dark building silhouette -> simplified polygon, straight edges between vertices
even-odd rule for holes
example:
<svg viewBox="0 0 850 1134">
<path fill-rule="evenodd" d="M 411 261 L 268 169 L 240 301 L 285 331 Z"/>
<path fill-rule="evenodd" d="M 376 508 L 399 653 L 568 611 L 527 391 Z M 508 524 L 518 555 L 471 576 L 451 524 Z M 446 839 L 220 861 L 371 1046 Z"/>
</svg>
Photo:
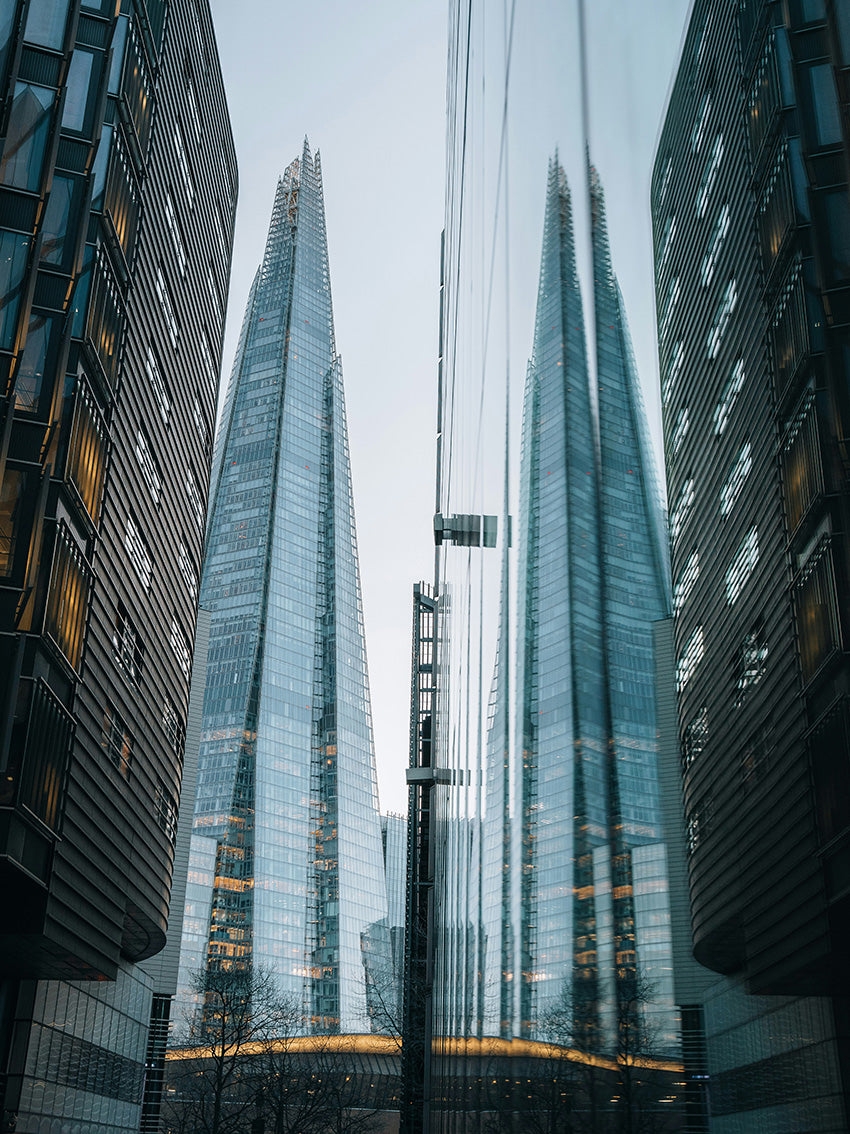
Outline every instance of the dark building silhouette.
<svg viewBox="0 0 850 1134">
<path fill-rule="evenodd" d="M 753 1039 L 712 1082 L 712 1114 L 778 1110 L 811 1130 L 845 1130 L 834 1038 L 846 1033 L 847 932 L 850 904 L 850 735 L 848 731 L 848 517 L 847 452 L 850 321 L 850 206 L 848 202 L 850 7 L 841 3 L 704 0 L 695 4 L 658 149 L 652 185 L 657 303 L 674 586 L 675 661 L 694 950 L 696 959 L 756 999 L 738 1004 L 736 1026 L 749 1019 Z M 708 1018 L 709 1066 L 712 1062 L 712 1025 Z"/>
<path fill-rule="evenodd" d="M 3 1061 L 7 1116 L 27 1106 L 61 1116 L 63 1088 L 116 1099 L 138 1118 L 147 1008 L 143 990 L 128 1019 L 143 1020 L 139 1042 L 107 1050 L 103 1005 L 80 1034 L 80 1013 L 70 1002 L 90 996 L 82 981 L 140 980 L 129 967 L 163 948 L 167 921 L 237 179 L 235 156 L 207 0 L 7 0 L 0 8 L 0 532 L 0 878 L 9 912 L 0 925 Z M 29 1043 L 30 1063 L 58 1101 L 27 1101 L 22 1055 Z M 55 995 L 68 1006 L 64 1025 Z M 91 1112 L 91 1131 L 105 1117 Z"/>
</svg>

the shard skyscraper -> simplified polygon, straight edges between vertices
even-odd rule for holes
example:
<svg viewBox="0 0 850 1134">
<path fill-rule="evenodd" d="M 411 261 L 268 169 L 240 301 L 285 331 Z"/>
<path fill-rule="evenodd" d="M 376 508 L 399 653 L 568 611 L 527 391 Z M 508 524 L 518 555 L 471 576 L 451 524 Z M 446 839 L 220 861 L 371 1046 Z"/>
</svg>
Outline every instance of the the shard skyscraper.
<svg viewBox="0 0 850 1134">
<path fill-rule="evenodd" d="M 499 1030 L 505 1035 L 505 983 L 511 988 L 512 1032 L 524 1038 L 567 1043 L 584 1051 L 616 1052 L 625 1031 L 652 1033 L 654 1053 L 670 1049 L 674 1029 L 669 901 L 658 789 L 652 623 L 669 614 L 669 574 L 663 513 L 655 480 L 642 399 L 620 292 L 611 263 L 601 186 L 594 168 L 588 168 L 593 263 L 592 334 L 588 337 L 577 270 L 571 195 L 557 157 L 550 163 L 533 349 L 524 396 L 518 547 L 514 771 L 510 799 L 505 782 L 504 742 L 507 671 L 500 652 L 489 732 L 484 917 L 488 929 L 486 975 L 491 1019 L 484 1024 L 492 1035 L 494 1004 L 500 1001 Z M 513 882 L 510 897 L 502 880 L 508 872 Z"/>
<path fill-rule="evenodd" d="M 341 365 L 335 344 L 320 162 L 305 142 L 302 157 L 291 162 L 278 184 L 265 251 L 250 293 L 217 442 L 200 604 L 212 611 L 208 674 L 204 703 L 189 890 L 182 942 L 180 997 L 203 1000 L 196 974 L 223 968 L 271 972 L 282 992 L 301 1003 L 310 1030 L 348 1033 L 370 1031 L 367 971 L 390 972 L 381 836 Z"/>
</svg>

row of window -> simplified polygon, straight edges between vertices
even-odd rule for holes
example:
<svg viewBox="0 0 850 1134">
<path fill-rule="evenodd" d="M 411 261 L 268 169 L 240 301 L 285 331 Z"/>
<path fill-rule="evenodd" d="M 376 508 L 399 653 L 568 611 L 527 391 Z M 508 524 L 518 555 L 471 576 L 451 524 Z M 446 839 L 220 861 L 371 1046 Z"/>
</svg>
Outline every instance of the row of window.
<svg viewBox="0 0 850 1134">
<path fill-rule="evenodd" d="M 768 645 L 760 621 L 747 633 L 739 650 L 736 661 L 736 707 L 740 707 L 753 687 L 759 683 L 766 672 L 768 653 Z M 705 634 L 702 626 L 697 626 L 693 632 L 679 655 L 676 668 L 676 686 L 679 693 L 683 692 L 696 672 L 705 654 Z"/>
</svg>

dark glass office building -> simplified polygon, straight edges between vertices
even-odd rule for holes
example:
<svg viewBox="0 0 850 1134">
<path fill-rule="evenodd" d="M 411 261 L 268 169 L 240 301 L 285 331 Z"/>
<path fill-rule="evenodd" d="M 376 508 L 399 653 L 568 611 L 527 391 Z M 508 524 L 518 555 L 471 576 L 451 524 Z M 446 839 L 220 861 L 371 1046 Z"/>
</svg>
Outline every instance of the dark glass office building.
<svg viewBox="0 0 850 1134">
<path fill-rule="evenodd" d="M 208 4 L 203 0 L 8 0 L 0 6 L 0 491 L 0 875 L 7 912 L 0 928 L 5 1109 L 35 1123 L 75 1112 L 68 1100 L 77 1088 L 89 1093 L 88 1130 L 122 1129 L 138 1120 L 149 997 L 141 987 L 118 1034 L 105 1027 L 104 986 L 84 981 L 130 981 L 131 965 L 161 950 L 165 939 L 222 335 L 236 189 L 235 159 Z M 93 1004 L 89 1022 L 77 1002 Z"/>
<path fill-rule="evenodd" d="M 251 289 L 217 442 L 201 600 L 212 616 L 193 835 L 193 878 L 208 877 L 207 888 L 194 888 L 185 925 L 180 998 L 203 1026 L 203 991 L 191 972 L 260 970 L 273 976 L 282 993 L 299 1004 L 315 1032 L 370 1032 L 374 1018 L 368 987 L 392 974 L 384 870 L 341 366 L 335 344 L 320 162 L 305 143 L 302 155 L 291 163 L 278 183 L 263 261 Z"/>
<path fill-rule="evenodd" d="M 848 201 L 850 10 L 844 3 L 701 0 L 695 5 L 658 150 L 652 185 L 657 300 L 674 586 L 676 678 L 695 958 L 732 979 L 742 996 L 733 1015 L 707 1011 L 709 1061 L 722 1065 L 712 1083 L 714 1115 L 747 1112 L 750 1123 L 781 1121 L 817 1131 L 847 1128 L 836 1069 L 841 1062 L 847 1090 L 846 1032 L 847 946 L 850 897 L 850 735 L 848 731 L 848 505 L 846 452 L 850 327 L 850 205 Z M 732 1032 L 746 1023 L 755 1042 L 730 1057 Z M 783 1070 L 779 1086 L 766 1072 L 768 1059 Z"/>
</svg>

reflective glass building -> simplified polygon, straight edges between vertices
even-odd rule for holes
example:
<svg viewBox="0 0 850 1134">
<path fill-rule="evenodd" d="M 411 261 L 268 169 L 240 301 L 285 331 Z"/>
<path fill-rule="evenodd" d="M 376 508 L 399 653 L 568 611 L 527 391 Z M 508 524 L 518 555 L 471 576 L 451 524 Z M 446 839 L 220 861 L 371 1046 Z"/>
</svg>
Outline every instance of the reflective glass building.
<svg viewBox="0 0 850 1134">
<path fill-rule="evenodd" d="M 370 1031 L 367 972 L 391 970 L 387 908 L 341 368 L 335 346 L 320 164 L 305 142 L 302 156 L 289 165 L 277 188 L 265 253 L 251 289 L 217 443 L 201 601 L 213 614 L 194 819 L 193 855 L 203 857 L 211 886 L 206 896 L 193 892 L 183 942 L 204 969 L 260 967 L 275 974 L 282 991 L 300 1000 L 316 1031 Z M 184 966 L 184 1000 L 193 994 Z"/>
<path fill-rule="evenodd" d="M 610 256 L 602 190 L 595 170 L 589 169 L 595 292 L 596 386 L 591 391 L 583 314 L 576 266 L 571 199 L 564 172 L 556 159 L 550 163 L 534 343 L 525 389 L 520 489 L 516 654 L 516 739 L 512 814 L 503 750 L 510 715 L 500 703 L 508 690 L 500 647 L 488 751 L 483 910 L 486 942 L 485 1018 L 498 1002 L 500 1032 L 535 1039 L 567 1040 L 585 1050 L 615 1050 L 624 1011 L 653 1019 L 656 1049 L 674 1050 L 670 927 L 657 774 L 652 622 L 667 615 L 669 590 L 665 530 L 625 315 Z"/>
</svg>

